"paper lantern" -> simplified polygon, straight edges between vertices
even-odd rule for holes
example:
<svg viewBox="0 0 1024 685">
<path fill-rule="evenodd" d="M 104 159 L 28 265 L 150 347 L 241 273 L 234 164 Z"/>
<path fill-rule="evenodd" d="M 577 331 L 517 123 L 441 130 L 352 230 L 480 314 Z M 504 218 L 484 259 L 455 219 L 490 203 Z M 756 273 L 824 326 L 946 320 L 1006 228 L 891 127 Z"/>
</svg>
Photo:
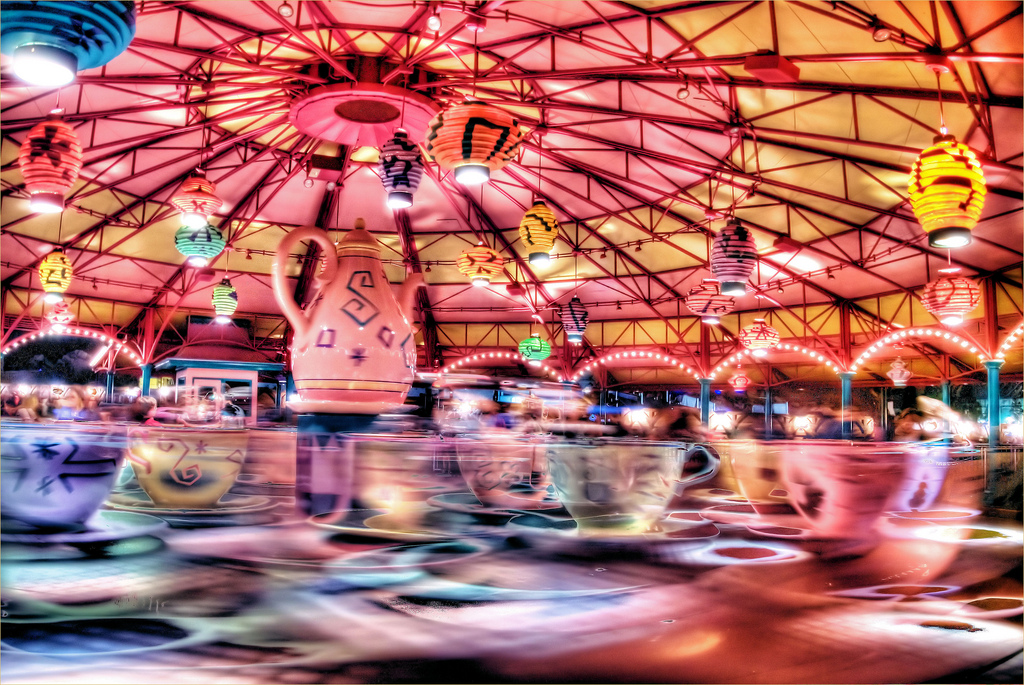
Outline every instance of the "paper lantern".
<svg viewBox="0 0 1024 685">
<path fill-rule="evenodd" d="M 702 322 L 710 324 L 716 324 L 720 322 L 720 317 L 732 312 L 735 304 L 733 298 L 721 294 L 718 280 L 708 279 L 703 279 L 702 284 L 691 289 L 684 298 L 684 303 L 689 310 L 702 318 Z"/>
<path fill-rule="evenodd" d="M 502 272 L 504 260 L 496 251 L 484 245 L 479 245 L 462 252 L 456 261 L 457 267 L 462 274 L 470 278 L 474 286 L 482 286 L 488 284 L 490 280 Z"/>
<path fill-rule="evenodd" d="M 720 290 L 723 295 L 737 296 L 745 294 L 747 282 L 756 264 L 757 258 L 757 249 L 751 233 L 738 221 L 734 219 L 729 221 L 715 237 L 711 252 L 711 269 L 713 274 L 720 282 Z"/>
<path fill-rule="evenodd" d="M 751 351 L 754 356 L 765 356 L 768 350 L 777 346 L 780 340 L 780 336 L 777 330 L 767 324 L 761 319 L 757 319 L 753 325 L 741 330 L 738 336 L 740 341 L 743 346 Z"/>
<path fill-rule="evenodd" d="M 572 343 L 581 343 L 588 323 L 589 316 L 587 311 L 578 297 L 574 296 L 562 310 L 562 316 L 563 330 L 568 341 Z"/>
<path fill-rule="evenodd" d="M 750 386 L 751 380 L 741 371 L 737 371 L 739 372 L 730 379 L 730 384 L 736 392 L 740 393 L 744 392 Z"/>
<path fill-rule="evenodd" d="M 20 149 L 19 164 L 25 183 L 25 187 L 30 196 L 30 208 L 33 212 L 46 213 L 61 212 L 64 207 L 64 198 L 78 178 L 83 163 L 83 151 L 79 139 L 72 126 L 64 121 L 58 109 L 50 113 L 46 120 L 35 125 L 29 132 Z"/>
<path fill-rule="evenodd" d="M 55 303 L 63 300 L 63 294 L 69 287 L 73 274 L 73 266 L 61 248 L 56 248 L 40 262 L 38 272 L 44 293 L 45 291 L 44 302 Z"/>
<path fill-rule="evenodd" d="M 413 195 L 420 184 L 423 172 L 423 161 L 418 145 L 410 141 L 406 131 L 399 129 L 391 140 L 382 145 L 376 170 L 388 194 L 387 204 L 391 208 L 407 208 L 413 205 Z"/>
<path fill-rule="evenodd" d="M 964 315 L 971 312 L 978 306 L 980 299 L 980 289 L 976 283 L 969 279 L 957 276 L 942 276 L 926 285 L 920 300 L 924 308 L 946 325 L 956 325 L 963 322 Z"/>
<path fill-rule="evenodd" d="M 986 194 L 985 178 L 977 157 L 967 146 L 957 142 L 952 135 L 940 135 L 935 138 L 932 146 L 925 149 L 912 166 L 908 187 L 911 205 L 914 213 L 928 237 L 930 246 L 946 248 L 960 247 L 971 243 L 971 232 L 981 216 Z"/>
<path fill-rule="evenodd" d="M 37 86 L 60 86 L 72 82 L 77 71 L 103 66 L 123 52 L 135 35 L 135 3 L 131 1 L 96 2 L 92 1 L 4 1 L 0 23 L 0 52 L 13 58 L 13 72 L 22 80 Z"/>
<path fill-rule="evenodd" d="M 74 319 L 74 315 L 69 310 L 67 302 L 62 300 L 54 304 L 53 308 L 45 316 L 50 325 L 51 329 L 59 333 L 63 331 L 67 326 Z"/>
<path fill-rule="evenodd" d="M 519 230 L 520 236 L 528 251 L 530 264 L 546 264 L 550 259 L 550 252 L 559 233 L 559 225 L 554 214 L 543 201 L 535 201 L 532 207 L 524 215 L 521 221 Z"/>
<path fill-rule="evenodd" d="M 188 258 L 188 263 L 194 266 L 204 266 L 224 249 L 225 242 L 220 231 L 211 225 L 206 224 L 198 228 L 187 226 L 180 227 L 175 234 L 175 245 L 179 252 Z"/>
<path fill-rule="evenodd" d="M 441 168 L 455 171 L 456 180 L 462 184 L 475 185 L 489 180 L 491 171 L 501 169 L 514 157 L 523 138 L 523 133 L 517 120 L 510 114 L 496 107 L 477 101 L 469 101 L 464 103 L 451 106 L 436 115 L 430 123 L 425 143 L 425 151 Z"/>
<path fill-rule="evenodd" d="M 908 381 L 912 376 L 912 372 L 906 368 L 906 365 L 900 357 L 891 364 L 890 370 L 885 374 L 892 380 L 895 387 L 905 387 Z"/>
<path fill-rule="evenodd" d="M 188 227 L 199 228 L 207 224 L 211 216 L 222 204 L 222 200 L 214 194 L 216 186 L 199 173 L 184 181 L 178 191 L 171 199 L 171 204 L 181 212 L 182 222 Z"/>
<path fill-rule="evenodd" d="M 551 345 L 546 341 L 540 338 L 539 334 L 535 334 L 519 342 L 519 353 L 532 364 L 537 365 L 542 361 L 548 358 L 551 353 Z"/>
<path fill-rule="evenodd" d="M 215 322 L 220 323 L 229 323 L 231 320 L 231 316 L 237 308 L 238 302 L 237 290 L 231 285 L 230 280 L 226 278 L 213 288 L 212 303 L 215 313 Z"/>
</svg>

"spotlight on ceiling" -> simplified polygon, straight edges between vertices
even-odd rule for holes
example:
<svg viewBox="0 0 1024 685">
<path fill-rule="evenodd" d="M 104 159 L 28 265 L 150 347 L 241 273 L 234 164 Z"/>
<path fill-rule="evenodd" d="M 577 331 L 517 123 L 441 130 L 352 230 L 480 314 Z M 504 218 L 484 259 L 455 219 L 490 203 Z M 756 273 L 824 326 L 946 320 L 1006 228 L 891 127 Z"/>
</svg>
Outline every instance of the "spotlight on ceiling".
<svg viewBox="0 0 1024 685">
<path fill-rule="evenodd" d="M 465 164 L 455 168 L 455 177 L 458 182 L 464 185 L 478 185 L 488 181 L 490 177 L 489 168 L 483 165 L 475 164 Z"/>
<path fill-rule="evenodd" d="M 441 20 L 439 13 L 435 11 L 435 12 L 430 15 L 427 20 L 427 26 L 429 30 L 436 32 L 440 30 L 442 25 Z"/>
<path fill-rule="evenodd" d="M 294 8 L 285 0 L 278 8 L 279 15 L 285 18 L 291 18 L 294 14 Z"/>
<path fill-rule="evenodd" d="M 465 26 L 470 31 L 474 33 L 482 33 L 486 27 L 486 18 L 473 14 L 468 14 Z"/>
<path fill-rule="evenodd" d="M 892 37 L 893 31 L 892 29 L 878 23 L 875 23 L 870 27 L 874 41 L 879 42 L 886 42 Z"/>
<path fill-rule="evenodd" d="M 678 89 L 676 95 L 677 99 L 682 100 L 688 99 L 691 95 L 688 85 L 684 82 L 683 86 Z"/>
</svg>

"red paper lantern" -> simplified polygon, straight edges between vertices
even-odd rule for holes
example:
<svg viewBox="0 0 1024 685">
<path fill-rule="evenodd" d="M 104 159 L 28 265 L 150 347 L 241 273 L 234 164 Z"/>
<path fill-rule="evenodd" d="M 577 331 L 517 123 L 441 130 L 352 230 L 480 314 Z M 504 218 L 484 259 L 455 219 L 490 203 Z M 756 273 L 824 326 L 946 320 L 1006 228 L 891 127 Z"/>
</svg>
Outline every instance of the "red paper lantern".
<svg viewBox="0 0 1024 685">
<path fill-rule="evenodd" d="M 900 357 L 891 364 L 890 370 L 885 374 L 892 380 L 895 387 L 905 387 L 908 381 L 912 376 L 912 372 L 906 368 L 906 364 Z"/>
<path fill-rule="evenodd" d="M 25 187 L 31 197 L 30 207 L 33 212 L 47 213 L 60 212 L 64 207 L 64 198 L 77 179 L 82 167 L 83 153 L 81 144 L 73 128 L 62 119 L 60 109 L 51 112 L 45 121 L 35 125 L 30 131 L 20 150 L 19 163 L 25 183 Z"/>
<path fill-rule="evenodd" d="M 471 279 L 474 286 L 482 286 L 488 284 L 490 280 L 502 272 L 504 260 L 496 251 L 484 245 L 479 245 L 462 252 L 455 262 L 460 272 Z"/>
<path fill-rule="evenodd" d="M 735 304 L 733 298 L 721 294 L 718 280 L 704 279 L 701 285 L 691 289 L 684 298 L 684 303 L 689 310 L 695 314 L 701 316 L 704 323 L 715 324 L 719 323 L 720 317 L 732 312 Z"/>
<path fill-rule="evenodd" d="M 740 371 L 730 379 L 730 384 L 736 392 L 744 392 L 749 386 L 751 382 L 750 378 L 745 375 L 742 371 Z"/>
<path fill-rule="evenodd" d="M 762 319 L 757 319 L 755 324 L 740 331 L 738 337 L 743 346 L 750 350 L 756 356 L 765 356 L 768 350 L 777 346 L 780 341 L 780 336 L 777 330 L 765 323 Z"/>
<path fill-rule="evenodd" d="M 746 284 L 757 262 L 757 251 L 756 244 L 750 232 L 738 220 L 732 219 L 715 237 L 711 252 L 711 269 L 713 274 L 721 283 L 720 289 L 723 295 L 743 295 L 746 291 Z"/>
<path fill-rule="evenodd" d="M 955 276 L 942 276 L 926 285 L 920 300 L 923 306 L 944 324 L 949 325 L 956 325 L 963 322 L 964 315 L 974 310 L 980 302 L 980 288 L 971 280 L 963 277 Z"/>
<path fill-rule="evenodd" d="M 519 123 L 512 115 L 499 108 L 477 101 L 470 101 L 452 106 L 437 114 L 430 124 L 425 142 L 425 151 L 442 169 L 455 170 L 456 180 L 463 184 L 478 184 L 489 180 L 491 171 L 501 169 L 514 157 L 523 138 Z"/>
<path fill-rule="evenodd" d="M 222 200 L 214 194 L 216 186 L 201 174 L 198 173 L 184 181 L 178 191 L 171 199 L 171 204 L 182 213 L 182 222 L 187 226 L 194 228 L 200 228 L 206 225 L 214 212 L 222 206 Z"/>
</svg>

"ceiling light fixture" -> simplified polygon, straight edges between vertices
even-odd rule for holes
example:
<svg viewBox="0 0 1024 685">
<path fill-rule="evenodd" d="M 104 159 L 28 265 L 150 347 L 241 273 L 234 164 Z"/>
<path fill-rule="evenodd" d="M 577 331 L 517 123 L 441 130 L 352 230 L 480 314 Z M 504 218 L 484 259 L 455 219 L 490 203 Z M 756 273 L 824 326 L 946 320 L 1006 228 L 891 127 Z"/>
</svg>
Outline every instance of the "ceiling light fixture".
<svg viewBox="0 0 1024 685">
<path fill-rule="evenodd" d="M 213 288 L 212 304 L 216 315 L 215 322 L 219 324 L 226 324 L 231 322 L 231 315 L 236 311 L 238 304 L 238 297 L 237 292 L 228 278 L 224 278 L 220 283 Z"/>
<path fill-rule="evenodd" d="M 32 127 L 21 147 L 18 158 L 18 164 L 23 176 L 26 190 L 29 194 L 31 211 L 39 213 L 60 213 L 65 207 L 65 197 L 77 180 L 83 164 L 83 149 L 74 128 L 62 119 L 63 110 L 55 109 L 49 113 L 46 119 Z"/>
<path fill-rule="evenodd" d="M 737 219 L 732 218 L 715 237 L 711 251 L 710 265 L 713 275 L 721 282 L 721 293 L 725 295 L 740 296 L 746 293 L 746 284 L 757 262 L 757 246 L 750 232 Z"/>
<path fill-rule="evenodd" d="M 73 274 L 73 267 L 70 261 L 64 253 L 62 248 L 57 247 L 42 260 L 38 269 L 38 273 L 44 294 L 44 301 L 51 304 L 61 301 L 70 284 Z"/>
<path fill-rule="evenodd" d="M 491 171 L 501 169 L 516 155 L 524 135 L 517 119 L 504 110 L 476 100 L 450 106 L 436 115 L 430 122 L 424 148 L 427 155 L 443 169 L 454 170 L 456 181 L 464 185 L 478 185 L 489 180 Z"/>
<path fill-rule="evenodd" d="M 578 296 L 574 296 L 563 309 L 562 313 L 563 331 L 565 332 L 567 340 L 571 343 L 578 344 L 582 342 L 584 334 L 588 324 L 589 316 L 587 311 Z"/>
<path fill-rule="evenodd" d="M 552 210 L 541 200 L 537 200 L 530 209 L 524 215 L 521 221 L 519 232 L 522 241 L 529 251 L 528 259 L 531 264 L 544 265 L 550 262 L 550 252 L 559 233 L 560 226 Z"/>
<path fill-rule="evenodd" d="M 872 36 L 875 42 L 879 42 L 879 43 L 888 41 L 892 37 L 893 31 L 892 29 L 882 24 L 876 20 L 869 28 L 872 32 Z"/>
<path fill-rule="evenodd" d="M 418 145 L 410 141 L 407 132 L 399 128 L 395 133 L 394 137 L 381 146 L 378 165 L 376 171 L 388 193 L 387 200 L 388 206 L 393 209 L 407 208 L 413 205 L 413 195 L 421 182 L 424 164 Z"/>
<path fill-rule="evenodd" d="M 473 286 L 481 287 L 487 285 L 490 280 L 502 272 L 504 260 L 496 251 L 485 245 L 477 245 L 461 253 L 456 261 L 456 266 L 461 273 L 470 278 Z"/>
<path fill-rule="evenodd" d="M 435 10 L 427 19 L 427 25 L 428 29 L 432 31 L 437 32 L 441 29 L 442 25 L 441 19 L 438 11 Z"/>
<path fill-rule="evenodd" d="M 478 34 L 483 32 L 486 28 L 487 23 L 485 18 L 475 14 L 469 13 L 465 25 L 468 30 Z"/>
<path fill-rule="evenodd" d="M 286 18 L 291 18 L 294 14 L 294 9 L 286 0 L 278 7 L 277 11 L 280 16 Z"/>
</svg>

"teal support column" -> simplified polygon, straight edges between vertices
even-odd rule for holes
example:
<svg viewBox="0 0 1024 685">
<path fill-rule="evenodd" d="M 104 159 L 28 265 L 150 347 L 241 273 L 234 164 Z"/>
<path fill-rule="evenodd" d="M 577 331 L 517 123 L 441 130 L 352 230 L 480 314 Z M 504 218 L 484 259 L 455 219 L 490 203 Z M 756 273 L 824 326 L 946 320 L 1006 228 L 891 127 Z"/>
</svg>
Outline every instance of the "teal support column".
<svg viewBox="0 0 1024 685">
<path fill-rule="evenodd" d="M 105 382 L 106 396 L 108 402 L 112 400 L 109 399 L 112 398 L 114 390 L 114 373 L 113 369 L 106 372 Z"/>
<path fill-rule="evenodd" d="M 764 411 L 765 415 L 764 432 L 764 438 L 768 440 L 772 439 L 773 435 L 772 397 L 772 388 L 765 386 L 764 403 Z"/>
<path fill-rule="evenodd" d="M 852 379 L 856 373 L 848 371 L 840 373 L 841 385 L 841 413 L 842 435 L 843 439 L 850 439 L 852 436 L 852 423 L 853 417 L 850 411 L 852 403 Z"/>
<path fill-rule="evenodd" d="M 705 427 L 709 424 L 711 401 L 711 378 L 699 378 L 700 390 L 700 410 L 701 422 Z"/>
<path fill-rule="evenodd" d="M 990 449 L 997 447 L 999 443 L 1000 433 L 999 382 L 999 372 L 1004 360 L 988 360 L 984 362 L 987 371 L 987 395 L 989 430 L 989 445 Z M 990 454 L 989 463 L 991 469 L 995 462 L 994 456 Z"/>
<path fill-rule="evenodd" d="M 152 364 L 142 364 L 141 393 L 143 395 L 150 395 L 150 387 L 152 371 Z"/>
<path fill-rule="evenodd" d="M 941 396 L 942 402 L 948 406 L 952 405 L 951 404 L 951 385 L 949 380 L 945 380 L 940 384 L 941 392 Z"/>
</svg>

